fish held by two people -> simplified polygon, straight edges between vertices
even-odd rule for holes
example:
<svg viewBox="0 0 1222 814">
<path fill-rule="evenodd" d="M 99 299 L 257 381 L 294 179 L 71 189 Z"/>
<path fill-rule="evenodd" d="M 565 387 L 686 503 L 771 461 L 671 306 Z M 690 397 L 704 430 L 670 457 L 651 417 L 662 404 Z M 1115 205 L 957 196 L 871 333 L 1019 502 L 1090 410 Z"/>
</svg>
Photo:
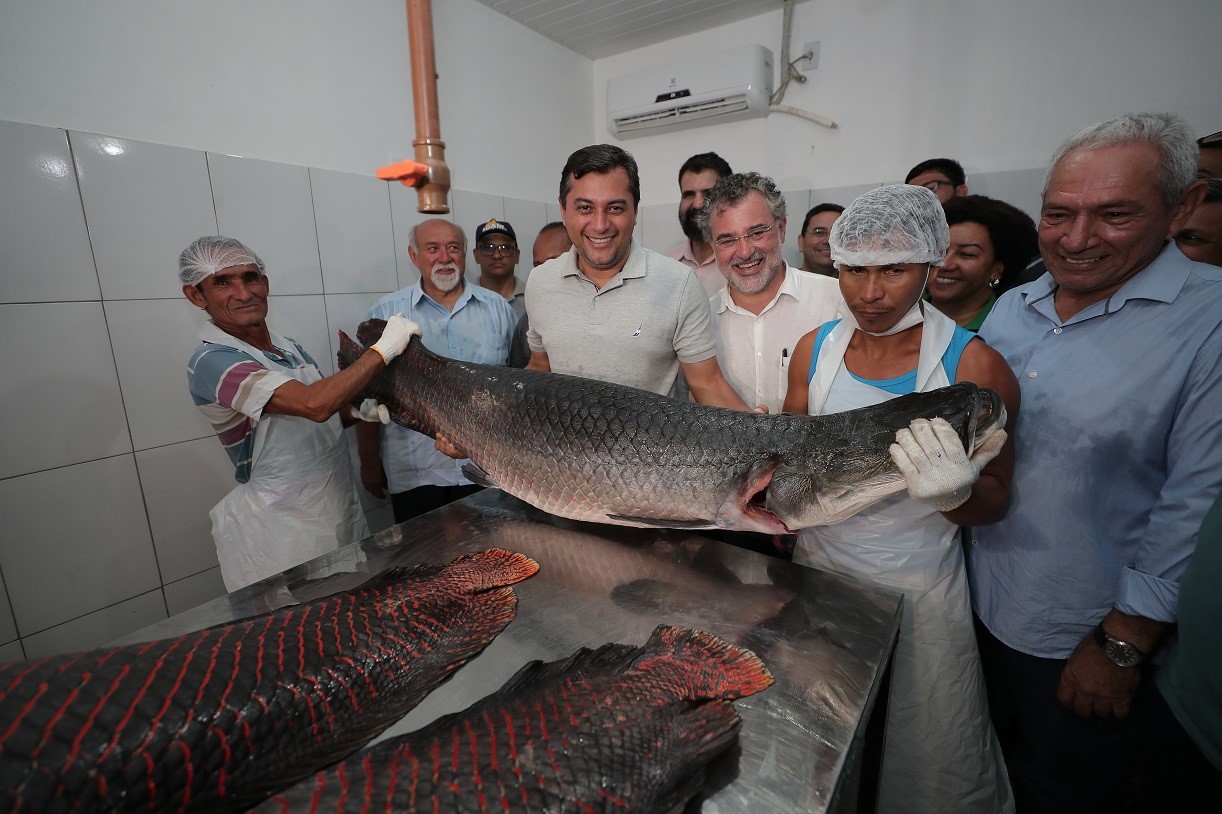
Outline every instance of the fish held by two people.
<svg viewBox="0 0 1222 814">
<path fill-rule="evenodd" d="M 1005 424 L 1006 413 L 998 393 L 964 382 L 932 391 L 901 396 L 875 406 L 823 416 L 748 413 L 668 398 L 643 390 L 575 376 L 463 362 L 433 354 L 414 336 L 405 352 L 379 373 L 355 401 L 372 398 L 385 405 L 396 424 L 433 436 L 441 434 L 471 457 L 464 471 L 474 482 L 499 488 L 549 513 L 570 519 L 623 525 L 692 529 L 724 529 L 786 534 L 808 526 L 834 524 L 907 486 L 888 451 L 898 432 L 917 418 L 943 418 L 954 428 L 968 452 Z M 340 331 L 339 367 L 346 368 L 364 349 Z M 366 347 L 379 339 L 384 321 L 362 322 L 357 336 Z"/>
</svg>

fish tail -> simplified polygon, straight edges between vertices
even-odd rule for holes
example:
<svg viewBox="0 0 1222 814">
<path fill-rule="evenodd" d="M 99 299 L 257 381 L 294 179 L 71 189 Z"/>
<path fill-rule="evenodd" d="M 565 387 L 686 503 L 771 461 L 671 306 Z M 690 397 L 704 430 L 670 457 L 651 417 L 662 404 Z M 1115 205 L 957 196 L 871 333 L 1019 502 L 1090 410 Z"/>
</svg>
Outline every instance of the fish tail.
<svg viewBox="0 0 1222 814">
<path fill-rule="evenodd" d="M 346 369 L 358 359 L 365 349 L 352 339 L 344 332 L 340 330 L 339 335 L 340 346 L 337 353 L 338 369 Z"/>
<path fill-rule="evenodd" d="M 531 558 L 519 553 L 502 549 L 490 549 L 458 557 L 448 568 L 453 571 L 454 576 L 470 586 L 472 591 L 484 591 L 519 582 L 535 574 L 539 569 L 539 564 Z"/>
<path fill-rule="evenodd" d="M 773 683 L 773 678 L 760 659 L 750 650 L 737 646 L 706 632 L 663 625 L 656 628 L 650 639 L 642 649 L 643 658 L 636 660 L 636 669 L 660 669 L 666 664 L 677 666 L 694 698 L 720 698 L 731 699 L 747 696 L 765 689 Z"/>
</svg>

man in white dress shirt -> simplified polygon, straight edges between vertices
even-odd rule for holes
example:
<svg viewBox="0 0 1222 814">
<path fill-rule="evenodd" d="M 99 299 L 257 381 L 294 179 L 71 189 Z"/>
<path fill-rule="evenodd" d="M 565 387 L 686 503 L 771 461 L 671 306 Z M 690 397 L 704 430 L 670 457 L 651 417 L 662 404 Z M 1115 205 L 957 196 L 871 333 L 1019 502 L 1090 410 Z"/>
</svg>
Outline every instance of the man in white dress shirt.
<svg viewBox="0 0 1222 814">
<path fill-rule="evenodd" d="M 713 246 L 718 266 L 728 284 L 710 298 L 718 358 L 728 382 L 748 404 L 766 404 L 770 413 L 781 413 L 787 389 L 788 360 L 799 338 L 837 316 L 842 299 L 836 279 L 805 273 L 787 265 L 782 252 L 787 221 L 785 200 L 771 179 L 754 172 L 732 174 L 720 180 L 708 193 L 700 222 L 707 241 Z"/>
</svg>

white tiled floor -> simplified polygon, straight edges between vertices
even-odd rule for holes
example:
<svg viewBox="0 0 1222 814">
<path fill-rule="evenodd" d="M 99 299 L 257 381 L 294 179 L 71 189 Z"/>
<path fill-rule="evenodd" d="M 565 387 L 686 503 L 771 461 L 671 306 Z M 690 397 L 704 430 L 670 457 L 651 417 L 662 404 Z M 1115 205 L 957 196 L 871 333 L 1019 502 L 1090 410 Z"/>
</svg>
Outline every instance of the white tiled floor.
<svg viewBox="0 0 1222 814">
<path fill-rule="evenodd" d="M 6 350 L 0 357 L 0 408 L 8 418 L 0 427 L 0 477 L 7 477 L 132 451 L 101 302 L 59 303 L 0 305 L 0 345 Z"/>
<path fill-rule="evenodd" d="M 0 302 L 96 300 L 101 296 L 66 134 L 62 129 L 0 121 L 0 181 L 7 203 L 0 211 L 0 270 Z"/>
<path fill-rule="evenodd" d="M 388 184 L 375 178 L 333 171 L 311 169 L 310 174 L 325 292 L 329 294 L 394 290 L 398 279 L 394 253 L 395 247 L 391 226 Z"/>
<path fill-rule="evenodd" d="M 308 170 L 303 167 L 245 158 L 208 153 L 208 163 L 220 234 L 240 239 L 263 260 L 274 292 L 279 295 L 323 293 L 322 280 Z"/>
<path fill-rule="evenodd" d="M 107 299 L 182 298 L 181 288 L 176 275 L 178 254 L 196 237 L 218 233 L 205 157 L 201 151 L 72 131 L 70 135 L 103 296 Z"/>
<path fill-rule="evenodd" d="M 0 549 L 0 561 L 19 632 L 24 636 L 161 587 L 133 456 L 129 454 L 0 481 L 0 516 L 5 517 L 5 544 Z"/>
</svg>

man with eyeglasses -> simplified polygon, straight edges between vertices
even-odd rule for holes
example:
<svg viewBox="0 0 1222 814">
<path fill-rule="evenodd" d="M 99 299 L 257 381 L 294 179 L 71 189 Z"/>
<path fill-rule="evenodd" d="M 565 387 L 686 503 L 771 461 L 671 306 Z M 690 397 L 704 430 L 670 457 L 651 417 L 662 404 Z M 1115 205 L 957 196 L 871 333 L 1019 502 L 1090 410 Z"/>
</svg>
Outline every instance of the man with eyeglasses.
<svg viewBox="0 0 1222 814">
<path fill-rule="evenodd" d="M 782 251 L 787 224 L 785 199 L 771 178 L 753 172 L 728 175 L 710 190 L 699 224 L 713 248 L 727 285 L 710 298 L 717 355 L 728 382 L 748 404 L 765 404 L 771 413 L 780 413 L 786 394 L 789 357 L 802 336 L 837 316 L 841 299 L 838 282 L 830 277 L 803 273 L 787 264 Z"/>
<path fill-rule="evenodd" d="M 838 278 L 838 272 L 831 259 L 830 246 L 828 240 L 832 226 L 844 210 L 843 206 L 826 202 L 817 205 L 808 211 L 797 239 L 798 248 L 803 258 L 802 271 L 819 274 L 833 278 Z"/>
<path fill-rule="evenodd" d="M 475 236 L 474 258 L 480 269 L 479 286 L 501 294 L 511 306 L 519 319 L 525 312 L 525 283 L 514 274 L 520 255 L 513 227 L 506 221 L 492 219 L 477 226 Z"/>
<path fill-rule="evenodd" d="M 909 170 L 904 183 L 929 188 L 943 204 L 954 197 L 966 196 L 968 192 L 964 170 L 958 162 L 949 158 L 933 158 L 921 162 Z"/>
<path fill-rule="evenodd" d="M 467 246 L 464 232 L 456 225 L 443 219 L 428 219 L 410 230 L 408 255 L 420 273 L 419 282 L 377 300 L 366 318 L 385 318 L 399 312 L 421 327 L 423 345 L 434 353 L 454 359 L 482 364 L 505 365 L 517 316 L 502 294 L 465 283 L 464 276 Z M 385 426 L 366 424 L 357 428 L 362 484 L 376 498 L 389 493 L 396 524 L 476 492 L 481 488 L 463 476 L 461 469 L 466 460 L 453 458 L 438 450 L 432 438 L 391 423 Z"/>
</svg>

